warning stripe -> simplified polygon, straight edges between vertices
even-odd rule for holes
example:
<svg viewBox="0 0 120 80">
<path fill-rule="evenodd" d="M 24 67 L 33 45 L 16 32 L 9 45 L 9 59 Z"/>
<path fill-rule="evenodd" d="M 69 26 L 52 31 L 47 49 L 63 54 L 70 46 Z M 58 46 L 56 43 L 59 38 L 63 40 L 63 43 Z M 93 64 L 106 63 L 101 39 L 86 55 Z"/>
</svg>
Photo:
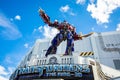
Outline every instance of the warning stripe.
<svg viewBox="0 0 120 80">
<path fill-rule="evenodd" d="M 82 52 L 81 51 L 80 56 L 90 56 L 95 54 L 92 52 Z"/>
<path fill-rule="evenodd" d="M 85 52 L 81 52 L 80 56 L 82 56 L 84 53 Z"/>
</svg>

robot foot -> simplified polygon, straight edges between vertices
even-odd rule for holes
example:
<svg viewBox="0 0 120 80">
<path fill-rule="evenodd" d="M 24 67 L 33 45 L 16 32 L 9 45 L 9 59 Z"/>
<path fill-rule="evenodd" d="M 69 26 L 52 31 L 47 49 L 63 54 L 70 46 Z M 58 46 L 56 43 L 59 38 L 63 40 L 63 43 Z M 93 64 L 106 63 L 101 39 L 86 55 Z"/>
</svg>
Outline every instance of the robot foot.
<svg viewBox="0 0 120 80">
<path fill-rule="evenodd" d="M 66 53 L 64 54 L 62 55 L 65 56 L 70 55 Z"/>
</svg>

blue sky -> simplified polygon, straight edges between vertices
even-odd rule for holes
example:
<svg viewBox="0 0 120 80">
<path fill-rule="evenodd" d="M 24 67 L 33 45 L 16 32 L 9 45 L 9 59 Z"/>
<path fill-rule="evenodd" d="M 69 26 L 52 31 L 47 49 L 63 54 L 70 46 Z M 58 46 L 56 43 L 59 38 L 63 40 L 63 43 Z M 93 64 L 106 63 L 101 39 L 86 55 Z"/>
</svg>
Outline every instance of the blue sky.
<svg viewBox="0 0 120 80">
<path fill-rule="evenodd" d="M 48 26 L 44 24 L 42 20 L 39 16 L 38 9 L 40 8 L 44 9 L 46 13 L 50 16 L 51 21 L 53 21 L 56 19 L 61 22 L 61 21 L 65 20 L 76 27 L 78 33 L 82 32 L 84 34 L 91 32 L 101 32 L 116 31 L 120 31 L 120 0 L 0 0 L 0 45 L 1 43 L 0 50 L 0 55 L 1 53 L 0 60 L 0 80 L 8 80 L 8 77 L 18 64 L 22 58 L 23 58 L 33 45 L 34 44 L 36 39 L 45 39 L 52 38 L 58 31 L 54 29 L 52 29 Z"/>
</svg>

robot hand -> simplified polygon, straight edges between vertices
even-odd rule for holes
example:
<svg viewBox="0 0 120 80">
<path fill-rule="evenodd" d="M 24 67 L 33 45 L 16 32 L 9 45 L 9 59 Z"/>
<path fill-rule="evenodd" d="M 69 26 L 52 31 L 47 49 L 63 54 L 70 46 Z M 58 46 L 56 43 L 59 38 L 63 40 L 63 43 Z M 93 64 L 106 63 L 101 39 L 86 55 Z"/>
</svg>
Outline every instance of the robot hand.
<svg viewBox="0 0 120 80">
<path fill-rule="evenodd" d="M 46 24 L 50 24 L 50 17 L 43 11 L 45 10 L 39 9 L 39 13 L 41 17 Z"/>
<path fill-rule="evenodd" d="M 82 32 L 80 32 L 79 39 L 82 40 L 83 39 Z"/>
</svg>

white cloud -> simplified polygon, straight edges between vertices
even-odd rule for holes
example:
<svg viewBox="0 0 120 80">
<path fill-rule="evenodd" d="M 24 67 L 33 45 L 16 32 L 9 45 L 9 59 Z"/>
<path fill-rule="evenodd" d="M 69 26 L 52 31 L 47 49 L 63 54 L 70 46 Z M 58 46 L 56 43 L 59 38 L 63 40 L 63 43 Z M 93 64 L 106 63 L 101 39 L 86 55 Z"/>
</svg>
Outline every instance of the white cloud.
<svg viewBox="0 0 120 80">
<path fill-rule="evenodd" d="M 37 31 L 37 29 L 35 29 L 34 28 L 33 33 Z"/>
<path fill-rule="evenodd" d="M 106 25 L 103 27 L 107 29 L 109 27 Z"/>
<path fill-rule="evenodd" d="M 89 12 L 91 12 L 92 19 L 93 18 L 97 20 L 97 23 L 108 23 L 109 21 L 110 14 L 114 13 L 113 12 L 113 10 L 114 10 L 119 7 L 120 7 L 120 0 L 97 0 L 97 4 L 92 3 L 88 5 L 87 10 Z"/>
<path fill-rule="evenodd" d="M 94 0 L 90 0 L 90 3 L 94 3 L 96 1 Z"/>
<path fill-rule="evenodd" d="M 72 12 L 70 12 L 70 15 L 75 16 L 76 14 Z"/>
<path fill-rule="evenodd" d="M 9 79 L 3 76 L 0 76 L 0 80 L 9 80 Z"/>
<path fill-rule="evenodd" d="M 42 26 L 41 26 L 38 28 L 39 32 L 42 32 Z"/>
<path fill-rule="evenodd" d="M 36 35 L 34 37 L 40 38 L 38 37 L 41 33 L 43 35 L 45 39 L 47 39 L 55 37 L 55 36 L 59 31 L 55 28 L 52 27 L 52 29 L 50 26 L 47 25 L 41 26 L 36 29 L 33 30 L 33 34 Z M 23 45 L 26 46 L 28 45 Z"/>
<path fill-rule="evenodd" d="M 64 13 L 68 13 L 69 15 L 74 16 L 76 15 L 69 6 L 70 5 L 66 5 L 61 7 L 60 8 L 59 10 Z"/>
<path fill-rule="evenodd" d="M 8 75 L 8 73 L 6 72 L 4 67 L 0 65 L 0 76 L 1 74 L 4 75 Z"/>
<path fill-rule="evenodd" d="M 20 15 L 16 15 L 15 18 L 17 20 L 21 20 L 21 16 Z"/>
<path fill-rule="evenodd" d="M 10 75 L 14 72 L 15 68 L 16 67 L 8 67 L 8 71 Z"/>
<path fill-rule="evenodd" d="M 0 65 L 0 80 L 9 80 L 10 75 L 12 74 L 15 69 L 14 67 L 8 67 L 8 69 L 7 69 L 4 67 Z"/>
<path fill-rule="evenodd" d="M 8 77 L 5 77 L 9 75 L 9 71 L 8 73 L 4 67 L 0 65 L 0 80 L 9 80 Z"/>
<path fill-rule="evenodd" d="M 76 4 L 85 4 L 86 0 L 76 0 Z"/>
<path fill-rule="evenodd" d="M 0 27 L 2 27 L 0 35 L 5 38 L 11 40 L 13 40 L 21 37 L 22 35 L 18 29 L 17 28 L 15 24 L 11 23 L 11 21 L 5 16 L 1 13 L 0 14 Z"/>
<path fill-rule="evenodd" d="M 118 24 L 117 25 L 116 31 L 120 31 L 120 23 Z"/>
<path fill-rule="evenodd" d="M 41 27 L 36 28 L 38 29 L 34 28 L 33 33 L 38 32 L 42 32 L 43 30 L 43 26 L 39 26 Z"/>
<path fill-rule="evenodd" d="M 12 64 L 14 62 L 12 61 L 10 56 L 6 56 L 4 61 L 7 63 Z"/>
<path fill-rule="evenodd" d="M 28 42 L 27 44 L 26 42 L 24 45 L 25 48 L 28 48 L 29 46 Z"/>
<path fill-rule="evenodd" d="M 66 6 L 62 6 L 60 9 L 61 12 L 66 12 L 70 9 L 69 5 L 64 5 Z"/>
<path fill-rule="evenodd" d="M 52 28 L 46 25 L 44 26 L 44 30 L 43 34 L 46 39 L 48 38 L 52 38 L 56 36 L 56 35 L 59 31 L 55 28 Z"/>
<path fill-rule="evenodd" d="M 92 27 L 91 30 L 94 31 L 94 27 Z"/>
<path fill-rule="evenodd" d="M 13 21 L 13 18 L 10 18 L 10 21 Z"/>
</svg>

